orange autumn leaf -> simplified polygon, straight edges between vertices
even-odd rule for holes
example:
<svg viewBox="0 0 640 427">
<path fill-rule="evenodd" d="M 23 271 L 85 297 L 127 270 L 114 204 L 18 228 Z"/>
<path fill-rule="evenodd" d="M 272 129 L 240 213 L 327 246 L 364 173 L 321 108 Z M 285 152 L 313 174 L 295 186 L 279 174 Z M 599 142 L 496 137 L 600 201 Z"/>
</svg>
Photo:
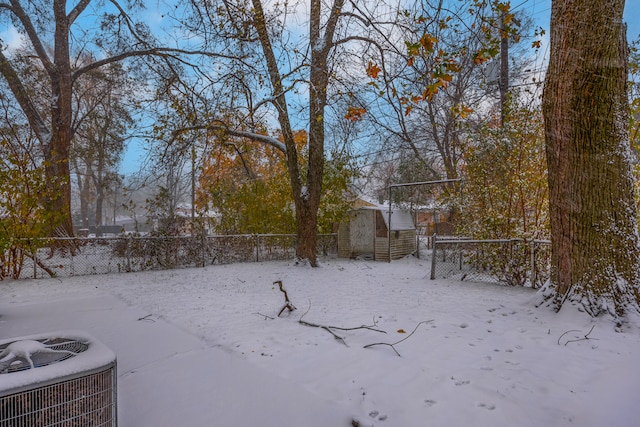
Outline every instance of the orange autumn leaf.
<svg viewBox="0 0 640 427">
<path fill-rule="evenodd" d="M 366 69 L 367 76 L 371 77 L 373 79 L 377 79 L 379 74 L 382 70 L 376 65 L 378 64 L 373 64 L 370 60 Z"/>
<path fill-rule="evenodd" d="M 437 38 L 429 34 L 425 34 L 420 38 L 420 43 L 427 52 L 433 52 L 434 48 L 434 44 L 438 42 Z"/>
<path fill-rule="evenodd" d="M 363 116 L 366 112 L 366 108 L 356 107 L 351 106 L 347 108 L 347 112 L 344 117 L 344 118 L 353 122 L 362 120 Z"/>
</svg>

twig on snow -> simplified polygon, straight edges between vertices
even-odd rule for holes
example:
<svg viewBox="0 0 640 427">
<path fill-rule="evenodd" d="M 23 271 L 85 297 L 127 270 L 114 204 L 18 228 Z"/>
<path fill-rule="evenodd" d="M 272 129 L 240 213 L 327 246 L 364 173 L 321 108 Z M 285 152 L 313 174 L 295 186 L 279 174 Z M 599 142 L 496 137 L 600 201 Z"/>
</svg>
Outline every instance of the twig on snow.
<svg viewBox="0 0 640 427">
<path fill-rule="evenodd" d="M 596 325 L 592 325 L 592 326 L 588 333 L 583 336 L 585 337 L 568 340 L 564 343 L 565 347 L 568 343 L 581 341 L 586 340 L 599 340 L 596 338 L 592 338 L 589 336 L 594 329 Z M 581 332 L 578 330 L 571 330 L 563 333 L 558 339 L 557 344 L 560 345 L 561 340 L 563 336 L 572 332 Z"/>
<path fill-rule="evenodd" d="M 395 345 L 396 345 L 408 339 L 409 338 L 416 332 L 420 325 L 433 322 L 433 320 L 429 320 L 425 321 L 422 321 L 417 324 L 412 332 L 404 338 L 394 343 L 375 343 L 369 344 L 364 346 L 364 348 L 369 348 L 378 345 L 384 345 L 389 346 L 393 349 L 397 356 L 401 357 L 400 353 L 399 353 L 395 347 Z"/>
<path fill-rule="evenodd" d="M 257 312 L 255 313 L 253 313 L 253 314 L 264 317 L 265 320 L 270 319 L 268 320 L 273 320 L 276 318 Z"/>
<path fill-rule="evenodd" d="M 148 321 L 155 322 L 155 320 L 151 318 L 152 314 L 149 314 L 147 315 L 137 319 L 139 321 Z"/>
</svg>

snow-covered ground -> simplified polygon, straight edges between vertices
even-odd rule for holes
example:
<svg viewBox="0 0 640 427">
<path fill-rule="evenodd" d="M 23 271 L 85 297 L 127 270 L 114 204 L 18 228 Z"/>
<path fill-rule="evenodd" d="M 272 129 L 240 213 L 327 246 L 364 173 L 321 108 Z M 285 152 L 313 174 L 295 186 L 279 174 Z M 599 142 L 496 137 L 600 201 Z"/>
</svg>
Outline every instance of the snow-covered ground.
<svg viewBox="0 0 640 427">
<path fill-rule="evenodd" d="M 409 258 L 391 263 L 330 259 L 317 269 L 286 262 L 226 265 L 198 269 L 0 282 L 0 340 L 67 328 L 86 331 L 112 350 L 118 357 L 118 409 L 120 426 L 312 427 L 353 426 L 421 427 L 426 426 L 582 426 L 632 427 L 640 424 L 640 321 L 636 318 L 618 332 L 610 319 L 591 319 L 570 306 L 557 313 L 534 306 L 535 290 L 487 284 L 428 279 L 429 262 Z M 273 282 L 281 280 L 296 310 L 276 316 L 284 305 L 284 295 Z M 344 342 L 323 329 L 301 323 L 350 328 L 366 325 L 374 329 L 333 330 Z"/>
</svg>

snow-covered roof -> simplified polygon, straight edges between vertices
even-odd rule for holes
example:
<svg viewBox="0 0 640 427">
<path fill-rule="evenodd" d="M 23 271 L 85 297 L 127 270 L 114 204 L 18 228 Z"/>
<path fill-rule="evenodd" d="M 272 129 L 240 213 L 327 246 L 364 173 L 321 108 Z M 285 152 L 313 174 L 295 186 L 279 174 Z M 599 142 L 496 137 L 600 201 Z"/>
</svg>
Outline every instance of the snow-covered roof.
<svg viewBox="0 0 640 427">
<path fill-rule="evenodd" d="M 416 227 L 411 212 L 407 210 L 394 208 L 391 209 L 391 227 L 389 227 L 389 208 L 384 206 L 364 206 L 354 210 L 375 210 L 380 211 L 384 220 L 385 224 L 389 230 L 393 231 L 400 230 L 414 230 Z"/>
<path fill-rule="evenodd" d="M 382 212 L 385 223 L 389 230 L 393 231 L 400 230 L 413 230 L 416 228 L 414 222 L 413 217 L 410 212 L 406 210 L 392 209 L 391 212 L 391 227 L 388 223 L 389 219 L 388 210 Z"/>
<path fill-rule="evenodd" d="M 175 212 L 175 216 L 187 218 L 191 217 L 192 213 L 192 205 L 188 204 L 179 204 L 176 208 Z M 222 215 L 216 210 L 212 210 L 210 209 L 203 212 L 197 211 L 195 215 L 198 217 L 211 218 L 217 218 Z"/>
</svg>

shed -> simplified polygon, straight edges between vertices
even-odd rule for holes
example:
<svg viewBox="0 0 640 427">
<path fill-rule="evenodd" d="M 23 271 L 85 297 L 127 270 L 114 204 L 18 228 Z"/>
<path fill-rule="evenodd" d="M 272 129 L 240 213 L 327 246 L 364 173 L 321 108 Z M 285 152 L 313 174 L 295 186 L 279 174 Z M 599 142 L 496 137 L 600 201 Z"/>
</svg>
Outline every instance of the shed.
<svg viewBox="0 0 640 427">
<path fill-rule="evenodd" d="M 399 259 L 415 252 L 416 248 L 416 229 L 411 211 L 401 209 L 391 209 L 391 224 L 389 228 L 389 212 L 388 207 L 376 206 L 363 206 L 347 212 L 346 219 L 339 225 L 338 234 L 338 256 L 346 258 L 364 257 L 382 261 L 389 261 L 389 251 L 388 230 L 390 229 L 391 241 L 390 250 L 391 259 Z"/>
</svg>

